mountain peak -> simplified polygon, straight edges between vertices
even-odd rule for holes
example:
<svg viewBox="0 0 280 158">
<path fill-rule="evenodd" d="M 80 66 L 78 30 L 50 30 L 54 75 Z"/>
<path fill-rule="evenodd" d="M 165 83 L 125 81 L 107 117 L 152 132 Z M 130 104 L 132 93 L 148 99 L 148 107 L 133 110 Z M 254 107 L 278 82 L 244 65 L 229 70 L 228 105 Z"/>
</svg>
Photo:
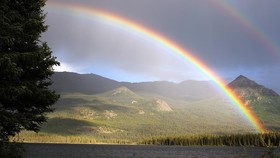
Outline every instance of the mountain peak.
<svg viewBox="0 0 280 158">
<path fill-rule="evenodd" d="M 260 86 L 262 85 L 257 84 L 255 81 L 251 80 L 248 78 L 242 75 L 239 75 L 237 78 L 227 85 L 232 88 L 243 88 L 241 87 L 248 88 L 255 88 Z"/>
<path fill-rule="evenodd" d="M 242 75 L 241 75 L 227 85 L 234 90 L 236 90 L 240 91 L 241 89 L 248 91 L 252 92 L 257 93 L 264 96 L 280 96 L 277 93 L 270 89 L 265 87 L 266 86 L 260 85 L 254 81 Z"/>
<path fill-rule="evenodd" d="M 235 79 L 248 79 L 248 78 L 242 75 L 240 75 Z"/>
</svg>

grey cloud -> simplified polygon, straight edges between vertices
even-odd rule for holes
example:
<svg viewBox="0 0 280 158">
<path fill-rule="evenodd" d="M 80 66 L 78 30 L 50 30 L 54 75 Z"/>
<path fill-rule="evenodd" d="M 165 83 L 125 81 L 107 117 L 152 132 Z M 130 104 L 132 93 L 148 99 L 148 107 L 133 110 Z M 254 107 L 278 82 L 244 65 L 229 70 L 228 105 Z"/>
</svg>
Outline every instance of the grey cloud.
<svg viewBox="0 0 280 158">
<path fill-rule="evenodd" d="M 71 0 L 71 2 L 81 3 L 103 9 L 119 15 L 125 18 L 133 20 L 158 32 L 166 36 L 191 52 L 219 74 L 226 78 L 241 73 L 245 73 L 250 76 L 255 77 L 262 83 L 269 82 L 275 84 L 277 83 L 275 78 L 279 79 L 278 70 L 275 66 L 280 62 L 280 57 L 268 51 L 270 51 L 255 34 L 240 22 L 226 13 L 214 3 L 219 3 L 219 0 L 203 0 L 199 1 L 195 0 L 144 0 L 138 1 L 116 0 L 83 0 L 79 1 L 75 0 Z M 109 26 L 96 22 L 87 21 L 74 16 L 66 15 L 61 12 L 56 13 L 49 11 L 47 22 L 50 26 L 49 30 L 44 37 L 49 43 L 57 56 L 61 57 L 62 60 L 77 66 L 82 65 L 89 67 L 91 66 L 100 67 L 111 67 L 128 73 L 143 74 L 157 78 L 171 80 L 178 80 L 187 79 L 201 75 L 187 63 L 167 53 L 163 53 L 163 50 L 142 39 L 130 35 L 123 30 L 113 29 Z M 280 45 L 280 33 L 278 30 L 280 27 L 279 15 L 280 17 L 280 1 L 245 0 L 243 1 L 227 1 L 232 5 L 236 7 L 242 16 L 249 19 L 252 24 L 269 37 L 268 42 L 274 43 L 274 46 Z M 261 80 L 262 76 L 269 76 L 267 81 Z M 65 0 L 58 0 L 68 4 L 70 1 Z"/>
<path fill-rule="evenodd" d="M 75 16 L 67 15 L 68 14 L 62 15 L 55 13 L 49 13 L 47 22 L 51 23 L 48 34 L 43 37 L 48 41 L 54 52 L 65 63 L 71 64 L 74 67 L 79 67 L 79 65 L 83 65 L 86 67 L 101 67 L 103 66 L 116 68 L 130 73 L 140 73 L 166 80 L 181 80 L 186 76 L 199 76 L 198 72 L 189 65 L 183 61 L 178 60 L 174 55 L 174 52 L 170 51 L 146 37 L 139 34 L 131 35 L 136 33 L 129 30 L 124 30 L 121 28 L 114 27 L 101 21 L 90 21 L 86 19 L 80 19 Z"/>
<path fill-rule="evenodd" d="M 229 68 L 235 66 L 238 59 L 239 65 L 251 67 L 260 64 L 266 65 L 272 63 L 280 61 L 268 55 L 269 50 L 264 46 L 252 30 L 248 30 L 242 23 L 242 19 L 238 21 L 214 3 L 219 3 L 218 0 L 209 1 L 185 0 L 166 1 L 158 0 L 150 1 L 146 0 L 136 1 L 131 1 L 119 0 L 114 2 L 106 0 L 104 1 L 93 1 L 92 4 L 111 11 L 150 27 L 167 36 L 186 48 L 192 48 L 193 52 L 196 56 L 204 61 L 211 67 L 225 67 Z M 229 1 L 232 6 L 236 6 L 241 11 L 240 16 L 252 23 L 253 26 L 259 27 L 264 30 L 264 33 L 269 35 L 273 41 L 280 41 L 280 37 L 278 29 L 280 26 L 280 21 L 277 20 L 280 14 L 280 1 L 266 2 L 259 0 L 246 0 L 241 2 Z M 245 13 L 252 17 L 246 18 Z"/>
</svg>

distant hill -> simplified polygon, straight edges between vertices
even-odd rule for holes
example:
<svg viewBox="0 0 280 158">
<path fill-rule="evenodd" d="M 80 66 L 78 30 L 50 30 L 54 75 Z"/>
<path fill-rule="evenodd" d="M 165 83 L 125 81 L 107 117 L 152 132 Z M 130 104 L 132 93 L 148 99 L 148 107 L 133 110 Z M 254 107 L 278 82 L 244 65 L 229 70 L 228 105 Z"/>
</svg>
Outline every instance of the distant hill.
<svg viewBox="0 0 280 158">
<path fill-rule="evenodd" d="M 118 102 L 125 105 L 126 104 L 130 104 L 137 103 L 140 98 L 141 100 L 141 96 L 140 96 L 132 91 L 126 87 L 120 87 L 115 89 L 114 89 L 104 93 L 98 94 L 96 96 L 110 99 L 114 101 L 114 102 Z"/>
<path fill-rule="evenodd" d="M 164 81 L 146 82 L 134 83 L 124 82 L 120 82 L 97 75 L 93 74 L 80 74 L 68 72 L 56 72 L 52 77 L 53 82 L 54 82 L 51 88 L 55 90 L 60 93 L 73 93 L 96 94 L 102 93 L 121 87 L 126 87 L 131 90 L 135 92 L 140 92 L 157 94 L 162 96 L 179 99 L 188 100 L 199 100 L 205 98 L 210 98 L 217 95 L 217 90 L 211 81 L 200 81 L 190 80 L 179 83 L 176 83 Z"/>
<path fill-rule="evenodd" d="M 176 83 L 165 81 L 146 82 L 134 83 L 123 83 L 125 86 L 134 91 L 154 93 L 163 96 L 177 99 L 190 100 L 199 100 L 205 98 L 210 98 L 217 95 L 217 90 L 211 81 L 202 81 L 188 80 L 180 83 Z"/>
<path fill-rule="evenodd" d="M 156 106 L 158 111 L 163 111 L 168 112 L 173 111 L 168 103 L 163 100 L 159 99 L 157 99 L 156 101 L 155 99 Z"/>
<path fill-rule="evenodd" d="M 120 83 L 116 81 L 97 75 L 93 74 L 81 74 L 70 72 L 56 72 L 52 75 L 53 85 L 50 87 L 60 93 L 76 93 L 95 94 L 102 93 L 120 87 Z"/>
<path fill-rule="evenodd" d="M 108 97 L 128 97 L 130 98 L 137 97 L 139 96 L 126 87 L 120 87 L 118 88 L 117 88 L 111 91 L 107 92 Z"/>
</svg>

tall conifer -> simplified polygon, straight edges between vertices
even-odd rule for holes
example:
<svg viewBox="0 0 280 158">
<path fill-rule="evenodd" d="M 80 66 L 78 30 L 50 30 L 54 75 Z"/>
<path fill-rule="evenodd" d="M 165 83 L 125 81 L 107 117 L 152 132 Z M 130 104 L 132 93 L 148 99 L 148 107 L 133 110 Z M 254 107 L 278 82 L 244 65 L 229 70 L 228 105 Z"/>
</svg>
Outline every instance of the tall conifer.
<svg viewBox="0 0 280 158">
<path fill-rule="evenodd" d="M 47 30 L 47 26 L 44 21 L 46 15 L 43 12 L 42 8 L 45 4 L 45 0 L 1 0 L 0 5 L 0 141 L 8 141 L 8 136 L 12 136 L 24 129 L 34 131 L 38 131 L 42 123 L 46 121 L 46 112 L 51 112 L 52 110 L 51 105 L 57 101 L 59 97 L 55 92 L 48 89 L 48 88 L 52 83 L 50 77 L 54 72 L 52 67 L 60 64 L 56 60 L 46 42 L 40 40 L 41 34 Z"/>
</svg>

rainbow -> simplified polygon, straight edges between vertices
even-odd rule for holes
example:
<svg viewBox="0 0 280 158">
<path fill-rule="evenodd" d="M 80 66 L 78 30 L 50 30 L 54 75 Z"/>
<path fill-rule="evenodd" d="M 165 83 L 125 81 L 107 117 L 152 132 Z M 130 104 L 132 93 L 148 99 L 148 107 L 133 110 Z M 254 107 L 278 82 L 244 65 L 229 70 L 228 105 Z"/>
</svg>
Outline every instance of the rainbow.
<svg viewBox="0 0 280 158">
<path fill-rule="evenodd" d="M 225 13 L 235 20 L 236 21 L 243 27 L 247 30 L 248 33 L 252 35 L 255 39 L 267 49 L 269 53 L 273 54 L 278 59 L 280 59 L 280 48 L 278 48 L 277 44 L 264 33 L 261 29 L 257 27 L 258 26 L 251 21 L 248 17 L 235 9 L 234 5 L 230 3 L 231 2 L 227 0 L 219 1 L 213 0 L 213 4 L 214 4 Z"/>
<path fill-rule="evenodd" d="M 266 130 L 260 121 L 252 111 L 233 93 L 229 87 L 225 86 L 226 85 L 224 81 L 218 77 L 218 75 L 214 72 L 206 65 L 201 61 L 194 56 L 193 56 L 191 52 L 187 50 L 182 48 L 174 42 L 167 38 L 159 34 L 154 31 L 149 29 L 134 22 L 118 16 L 114 14 L 104 11 L 91 7 L 78 4 L 64 4 L 50 1 L 46 4 L 53 9 L 62 10 L 68 12 L 74 12 L 75 14 L 82 15 L 92 18 L 99 18 L 101 19 L 119 26 L 122 28 L 127 29 L 135 33 L 139 34 L 160 45 L 168 49 L 173 52 L 177 55 L 193 65 L 196 69 L 215 83 L 226 95 L 231 101 L 233 105 L 237 107 L 237 108 L 252 125 L 253 125 L 257 132 L 265 132 Z"/>
</svg>

